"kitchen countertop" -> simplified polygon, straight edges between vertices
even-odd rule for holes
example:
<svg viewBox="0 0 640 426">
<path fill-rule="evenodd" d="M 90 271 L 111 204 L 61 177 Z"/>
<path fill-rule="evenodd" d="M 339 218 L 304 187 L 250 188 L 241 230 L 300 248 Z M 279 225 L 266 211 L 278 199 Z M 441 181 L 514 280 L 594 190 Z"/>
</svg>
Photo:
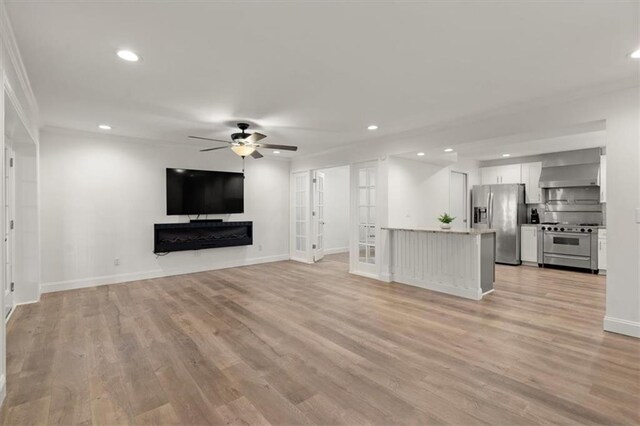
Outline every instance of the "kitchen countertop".
<svg viewBox="0 0 640 426">
<path fill-rule="evenodd" d="M 421 232 L 442 233 L 457 234 L 478 235 L 495 233 L 496 231 L 492 229 L 472 229 L 468 228 L 464 229 L 452 229 L 430 228 L 417 228 L 395 227 L 383 227 L 380 229 L 393 231 L 396 230 Z"/>
</svg>

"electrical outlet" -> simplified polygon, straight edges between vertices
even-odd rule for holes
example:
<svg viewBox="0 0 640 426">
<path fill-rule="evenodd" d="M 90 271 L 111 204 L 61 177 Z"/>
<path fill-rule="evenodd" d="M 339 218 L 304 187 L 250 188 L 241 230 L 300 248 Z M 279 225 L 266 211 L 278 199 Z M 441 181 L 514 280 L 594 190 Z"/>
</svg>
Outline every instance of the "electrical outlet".
<svg viewBox="0 0 640 426">
<path fill-rule="evenodd" d="M 119 266 L 120 264 L 120 260 L 119 258 L 115 258 L 114 261 L 114 266 Z"/>
</svg>

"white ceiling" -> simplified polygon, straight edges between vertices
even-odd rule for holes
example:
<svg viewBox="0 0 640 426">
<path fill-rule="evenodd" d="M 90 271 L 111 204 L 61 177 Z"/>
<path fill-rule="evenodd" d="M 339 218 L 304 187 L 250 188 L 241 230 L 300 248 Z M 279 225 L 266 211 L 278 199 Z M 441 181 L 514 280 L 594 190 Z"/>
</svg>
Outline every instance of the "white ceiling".
<svg viewBox="0 0 640 426">
<path fill-rule="evenodd" d="M 376 138 L 512 104 L 635 76 L 639 66 L 625 56 L 640 46 L 637 2 L 364 2 L 169 2 L 74 1 L 70 2 L 10 2 L 7 6 L 23 58 L 41 109 L 43 125 L 92 130 L 102 121 L 113 125 L 112 133 L 196 144 L 185 139 L 190 134 L 225 138 L 231 131 L 230 124 L 241 119 L 255 123 L 269 137 L 266 142 L 299 145 L 304 155 L 373 136 L 366 128 L 371 122 L 380 125 Z M 116 58 L 115 50 L 125 47 L 138 51 L 144 59 L 138 63 L 126 63 Z"/>
</svg>

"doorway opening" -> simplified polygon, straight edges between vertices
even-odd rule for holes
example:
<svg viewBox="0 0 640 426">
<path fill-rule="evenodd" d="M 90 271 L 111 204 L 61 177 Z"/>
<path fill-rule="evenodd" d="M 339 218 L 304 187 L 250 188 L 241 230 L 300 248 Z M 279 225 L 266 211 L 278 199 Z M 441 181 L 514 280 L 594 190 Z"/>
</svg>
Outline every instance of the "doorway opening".
<svg viewBox="0 0 640 426">
<path fill-rule="evenodd" d="M 341 166 L 316 170 L 312 172 L 312 213 L 311 217 L 312 241 L 312 262 L 318 262 L 324 259 L 341 262 L 347 264 L 349 256 L 349 218 L 350 210 L 349 206 L 350 194 L 350 166 Z"/>
<path fill-rule="evenodd" d="M 38 149 L 36 140 L 27 129 L 18 108 L 14 104 L 13 97 L 8 95 L 5 87 L 4 106 L 4 155 L 3 194 L 4 216 L 4 247 L 3 251 L 4 265 L 3 281 L 4 301 L 3 305 L 5 320 L 9 320 L 17 305 L 39 301 L 40 287 L 39 213 L 38 204 Z"/>
<path fill-rule="evenodd" d="M 449 214 L 457 219 L 452 224 L 452 228 L 467 228 L 469 225 L 469 208 L 468 177 L 466 173 L 451 171 L 450 175 Z"/>
</svg>

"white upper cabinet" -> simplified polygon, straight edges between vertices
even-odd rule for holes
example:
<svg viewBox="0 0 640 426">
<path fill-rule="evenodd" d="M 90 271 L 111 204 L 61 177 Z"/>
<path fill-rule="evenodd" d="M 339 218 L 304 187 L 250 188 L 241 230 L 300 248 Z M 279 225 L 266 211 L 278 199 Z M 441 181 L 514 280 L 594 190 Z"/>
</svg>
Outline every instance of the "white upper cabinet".
<svg viewBox="0 0 640 426">
<path fill-rule="evenodd" d="M 542 203 L 542 191 L 539 186 L 539 182 L 542 166 L 542 162 L 534 162 L 530 163 L 525 163 L 521 164 L 522 181 L 525 185 L 526 201 L 527 204 L 538 204 Z"/>
<path fill-rule="evenodd" d="M 512 165 L 498 166 L 481 168 L 481 176 L 482 184 L 499 184 L 516 183 L 514 184 L 522 183 L 521 170 L 520 164 L 514 164 Z"/>
<path fill-rule="evenodd" d="M 483 185 L 491 184 L 495 184 L 500 183 L 499 167 L 485 167 L 480 169 L 481 171 L 481 180 Z"/>
<path fill-rule="evenodd" d="M 599 174 L 600 192 L 600 203 L 606 203 L 606 155 L 600 155 L 600 170 Z"/>
</svg>

